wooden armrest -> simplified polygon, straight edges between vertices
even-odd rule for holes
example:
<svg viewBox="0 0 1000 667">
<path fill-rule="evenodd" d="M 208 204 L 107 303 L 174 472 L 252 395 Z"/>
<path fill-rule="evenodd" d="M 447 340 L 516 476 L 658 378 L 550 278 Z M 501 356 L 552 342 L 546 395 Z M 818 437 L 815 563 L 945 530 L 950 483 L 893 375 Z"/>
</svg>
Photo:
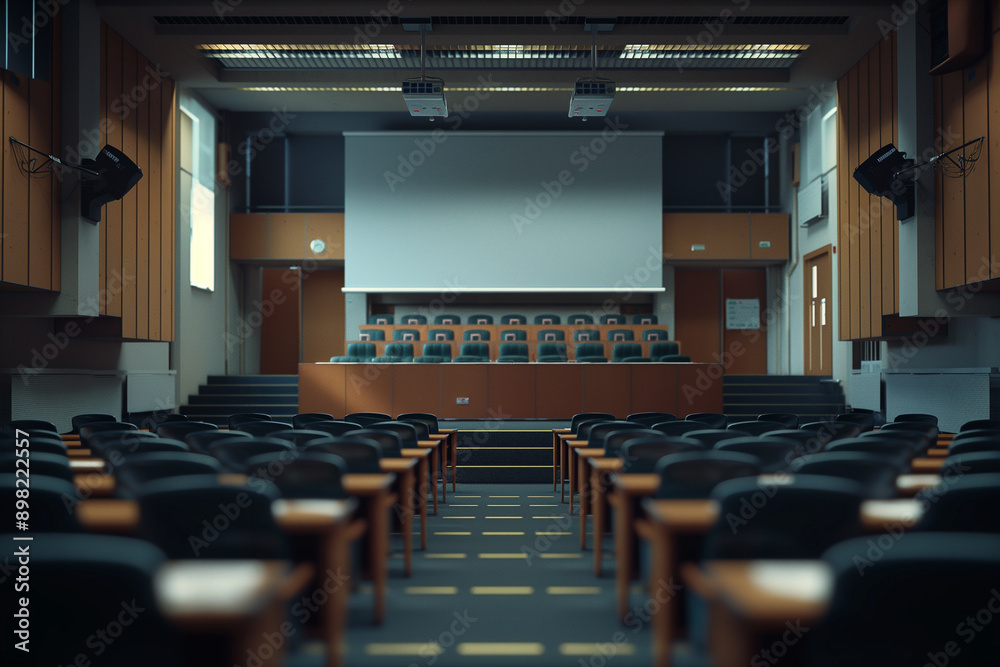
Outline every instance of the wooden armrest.
<svg viewBox="0 0 1000 667">
<path fill-rule="evenodd" d="M 311 563 L 299 563 L 292 571 L 282 583 L 276 594 L 278 598 L 284 602 L 288 602 L 294 596 L 304 589 L 311 581 L 315 573 L 315 569 Z"/>
<path fill-rule="evenodd" d="M 716 589 L 701 568 L 700 564 L 689 562 L 680 564 L 680 569 L 681 577 L 685 584 L 689 586 L 692 591 L 704 599 L 709 602 L 715 602 L 718 598 Z"/>
</svg>

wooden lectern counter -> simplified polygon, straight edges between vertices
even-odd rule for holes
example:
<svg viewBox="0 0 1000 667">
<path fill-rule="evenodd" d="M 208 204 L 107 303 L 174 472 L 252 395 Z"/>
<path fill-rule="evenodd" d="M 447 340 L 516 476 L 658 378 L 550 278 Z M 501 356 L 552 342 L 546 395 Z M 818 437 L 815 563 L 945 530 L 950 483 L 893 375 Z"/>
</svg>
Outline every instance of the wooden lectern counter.
<svg viewBox="0 0 1000 667">
<path fill-rule="evenodd" d="M 692 363 L 405 363 L 387 364 L 315 363 L 299 365 L 299 412 L 326 412 L 338 417 L 354 412 L 380 412 L 395 415 L 405 412 L 428 412 L 447 419 L 491 420 L 510 419 L 568 419 L 574 414 L 592 411 L 610 412 L 623 418 L 632 412 L 663 411 L 683 416 L 695 412 L 723 412 L 722 364 Z"/>
</svg>

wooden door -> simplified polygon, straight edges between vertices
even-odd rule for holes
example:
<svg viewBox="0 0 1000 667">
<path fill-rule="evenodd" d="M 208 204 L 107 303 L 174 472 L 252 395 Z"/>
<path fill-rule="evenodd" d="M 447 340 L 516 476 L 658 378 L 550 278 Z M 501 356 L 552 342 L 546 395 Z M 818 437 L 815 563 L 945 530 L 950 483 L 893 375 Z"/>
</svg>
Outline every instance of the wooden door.
<svg viewBox="0 0 1000 667">
<path fill-rule="evenodd" d="M 821 375 L 830 375 L 832 371 L 832 347 L 833 343 L 832 322 L 832 246 L 828 245 L 804 256 L 804 289 L 805 317 L 804 366 L 806 374 Z"/>
</svg>

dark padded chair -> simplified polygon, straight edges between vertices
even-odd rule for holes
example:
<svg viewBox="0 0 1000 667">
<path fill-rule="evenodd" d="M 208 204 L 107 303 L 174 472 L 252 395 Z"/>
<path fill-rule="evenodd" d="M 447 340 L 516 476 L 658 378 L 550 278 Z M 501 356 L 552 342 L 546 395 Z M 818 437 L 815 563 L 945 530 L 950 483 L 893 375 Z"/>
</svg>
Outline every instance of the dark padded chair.
<svg viewBox="0 0 1000 667">
<path fill-rule="evenodd" d="M 988 451 L 949 455 L 945 460 L 945 467 L 959 474 L 1000 473 L 1000 450 Z"/>
<path fill-rule="evenodd" d="M 518 314 L 506 314 L 501 316 L 500 323 L 504 325 L 527 325 L 527 320 L 526 316 Z"/>
<path fill-rule="evenodd" d="M 725 481 L 716 486 L 710 497 L 719 503 L 719 519 L 706 535 L 703 550 L 703 559 L 817 559 L 828 548 L 841 541 L 864 534 L 864 528 L 861 522 L 861 505 L 865 498 L 861 485 L 850 480 L 814 475 L 797 476 L 786 484 L 762 486 L 757 478 L 747 477 Z M 768 472 L 765 464 L 761 471 Z M 756 511 L 750 513 L 748 507 Z"/>
<path fill-rule="evenodd" d="M 265 437 L 274 432 L 286 430 L 290 428 L 289 424 L 283 422 L 273 421 L 258 421 L 256 422 L 245 422 L 239 426 L 239 430 L 249 433 L 255 437 Z"/>
<path fill-rule="evenodd" d="M 419 441 L 430 441 L 431 428 L 429 424 L 422 420 L 416 419 L 412 420 L 408 419 L 401 419 L 397 418 L 394 422 L 398 422 L 407 424 L 413 427 L 415 430 L 416 437 L 419 445 Z"/>
<path fill-rule="evenodd" d="M 536 335 L 538 341 L 544 341 L 548 342 L 555 341 L 565 341 L 565 331 L 553 329 L 544 329 L 538 331 Z"/>
<path fill-rule="evenodd" d="M 629 414 L 625 420 L 642 424 L 647 427 L 651 427 L 655 424 L 669 421 L 673 421 L 677 419 L 676 414 L 665 412 L 646 411 Z"/>
<path fill-rule="evenodd" d="M 414 448 L 419 446 L 418 443 L 420 431 L 417 426 L 413 424 L 395 420 L 386 420 L 388 421 L 379 422 L 368 425 L 367 429 L 380 430 L 387 430 L 396 433 L 400 438 L 401 447 L 408 448 Z"/>
<path fill-rule="evenodd" d="M 457 325 L 461 324 L 461 319 L 459 315 L 455 314 L 439 314 L 434 317 L 433 323 L 436 325 Z"/>
<path fill-rule="evenodd" d="M 345 461 L 348 473 L 381 473 L 379 462 L 383 456 L 379 442 L 370 439 L 353 437 L 351 438 L 339 438 L 307 446 L 306 453 L 313 453 L 318 452 L 336 455 Z"/>
<path fill-rule="evenodd" d="M 463 331 L 463 341 L 490 341 L 490 331 L 485 329 L 467 329 Z"/>
<path fill-rule="evenodd" d="M 368 315 L 367 323 L 371 325 L 390 325 L 394 324 L 394 316 L 389 314 Z"/>
<path fill-rule="evenodd" d="M 661 361 L 662 357 L 679 354 L 679 347 L 677 343 L 672 341 L 658 341 L 650 343 L 650 356 L 653 361 Z"/>
<path fill-rule="evenodd" d="M 705 423 L 707 428 L 714 428 L 719 429 L 728 427 L 728 418 L 725 414 L 719 413 L 701 412 L 699 413 L 692 413 L 685 416 L 685 421 L 695 421 Z"/>
<path fill-rule="evenodd" d="M 152 415 L 148 416 L 141 420 L 139 427 L 144 430 L 155 432 L 156 427 L 162 423 L 174 421 L 190 421 L 187 415 L 176 413 L 155 413 Z"/>
<path fill-rule="evenodd" d="M 658 316 L 654 314 L 637 314 L 632 316 L 632 324 L 637 325 L 653 325 L 658 324 Z"/>
<path fill-rule="evenodd" d="M 495 322 L 493 316 L 488 314 L 474 314 L 467 317 L 467 324 L 472 325 L 491 325 Z"/>
<path fill-rule="evenodd" d="M 150 482 L 170 477 L 189 475 L 220 475 L 223 471 L 221 463 L 211 456 L 186 452 L 157 452 L 138 454 L 123 461 L 114 471 L 116 496 L 135 499 L 141 494 Z"/>
<path fill-rule="evenodd" d="M 271 507 L 273 501 L 280 498 L 280 492 L 265 480 L 253 480 L 243 485 L 220 484 L 215 475 L 185 475 L 166 478 L 148 483 L 137 499 L 140 517 L 135 534 L 151 542 L 160 548 L 172 559 L 289 559 L 291 552 L 285 534 L 276 522 Z"/>
<path fill-rule="evenodd" d="M 774 421 L 754 420 L 752 421 L 745 421 L 735 422 L 728 424 L 727 428 L 742 431 L 751 435 L 763 435 L 773 431 L 789 429 L 789 427 L 782 423 Z"/>
<path fill-rule="evenodd" d="M 252 437 L 249 433 L 242 431 L 199 430 L 188 434 L 184 437 L 184 441 L 190 448 L 194 452 L 204 454 L 210 454 L 211 446 L 217 442 L 233 439 L 243 439 Z"/>
<path fill-rule="evenodd" d="M 427 333 L 427 341 L 455 341 L 455 331 L 451 329 L 429 329 Z"/>
<path fill-rule="evenodd" d="M 452 361 L 456 363 L 480 363 L 489 362 L 489 344 L 481 342 L 463 342 L 459 349 L 459 355 L 455 357 Z"/>
<path fill-rule="evenodd" d="M 126 422 L 92 422 L 81 427 L 79 432 L 81 445 L 88 448 L 90 447 L 90 440 L 92 436 L 102 433 L 120 433 L 137 432 L 138 429 L 136 425 Z"/>
<path fill-rule="evenodd" d="M 384 355 L 373 358 L 375 363 L 403 363 L 412 362 L 415 354 L 413 344 L 408 342 L 392 342 L 386 344 L 384 348 Z"/>
<path fill-rule="evenodd" d="M 13 450 L 0 450 L 0 474 L 12 474 L 16 475 L 18 470 L 23 471 L 22 475 L 30 473 L 29 482 L 43 476 L 61 479 L 72 484 L 74 477 L 74 472 L 70 466 L 69 458 L 64 455 L 34 451 L 30 451 L 30 459 L 26 460 Z"/>
<path fill-rule="evenodd" d="M 64 457 L 68 455 L 68 449 L 66 444 L 57 436 L 44 437 L 32 435 L 29 436 L 30 448 L 31 453 L 37 452 L 58 455 Z M 23 438 L 18 438 L 13 435 L 0 435 L 0 452 L 16 450 L 18 441 L 23 441 Z"/>
<path fill-rule="evenodd" d="M 142 431 L 106 431 L 91 434 L 88 440 L 89 447 L 99 455 L 104 448 L 108 445 L 119 445 L 124 444 L 137 448 L 142 445 L 146 441 L 157 441 L 162 439 L 154 433 Z"/>
<path fill-rule="evenodd" d="M 586 412 L 574 414 L 571 420 L 569 427 L 572 433 L 577 433 L 577 429 L 580 424 L 586 421 L 600 420 L 601 421 L 615 421 L 616 417 L 612 414 L 604 412 Z"/>
<path fill-rule="evenodd" d="M 682 437 L 658 436 L 660 437 L 646 437 L 627 441 L 621 445 L 620 456 L 624 464 L 622 472 L 629 473 L 650 473 L 655 472 L 658 462 L 665 456 L 687 452 L 702 451 L 706 449 L 703 444 L 695 440 Z"/>
<path fill-rule="evenodd" d="M 267 421 L 273 421 L 271 415 L 266 413 L 248 412 L 242 412 L 240 413 L 234 413 L 228 416 L 227 421 L 229 430 L 238 430 L 243 424 L 252 422 Z"/>
<path fill-rule="evenodd" d="M 827 438 L 828 442 L 841 439 L 858 437 L 863 432 L 862 427 L 858 424 L 849 422 L 825 421 L 816 421 L 799 425 L 799 430 L 805 430 L 819 432 L 821 436 Z"/>
<path fill-rule="evenodd" d="M 397 415 L 395 421 L 401 421 L 407 423 L 416 422 L 420 422 L 426 425 L 429 434 L 436 434 L 440 432 L 439 429 L 440 425 L 437 416 L 431 413 L 421 412 L 408 412 Z"/>
<path fill-rule="evenodd" d="M 29 519 L 29 532 L 23 534 L 70 532 L 82 532 L 83 528 L 77 519 L 75 511 L 79 496 L 74 483 L 58 477 L 42 475 L 35 475 L 30 478 Z M 14 528 L 14 514 L 16 493 L 18 488 L 23 488 L 24 478 L 13 472 L 0 472 L 0 498 L 3 498 L 3 508 L 9 511 L 4 525 Z M 13 589 L 13 584 L 9 581 L 3 589 Z M 36 553 L 33 545 L 30 552 Z M 16 543 L 8 540 L 8 545 Z M 12 556 L 10 563 L 15 562 Z M 13 547 L 9 553 L 13 554 Z"/>
<path fill-rule="evenodd" d="M 340 437 L 346 432 L 359 429 L 364 427 L 365 419 L 360 419 L 356 421 L 340 420 L 333 420 L 311 423 L 309 430 L 312 432 L 320 432 L 325 433 L 327 437 Z M 369 423 L 380 421 L 384 421 L 385 417 L 372 417 L 366 421 Z"/>
<path fill-rule="evenodd" d="M 333 415 L 326 413 L 319 413 L 314 412 L 310 413 L 301 413 L 297 414 L 292 417 L 292 427 L 298 429 L 309 428 L 309 424 L 321 421 L 331 421 L 336 419 Z"/>
<path fill-rule="evenodd" d="M 893 422 L 882 425 L 879 430 L 880 433 L 891 433 L 894 435 L 898 433 L 918 433 L 922 435 L 926 445 L 925 449 L 936 445 L 939 434 L 939 430 L 936 425 L 925 422 Z"/>
<path fill-rule="evenodd" d="M 381 421 L 388 421 L 392 419 L 390 414 L 378 412 L 356 412 L 345 415 L 343 421 L 359 424 L 363 428 L 369 424 Z"/>
<path fill-rule="evenodd" d="M 312 442 L 329 439 L 335 436 L 327 432 L 321 430 L 307 429 L 287 429 L 269 434 L 268 437 L 286 441 L 292 444 L 297 448 L 302 449 Z"/>
<path fill-rule="evenodd" d="M 989 437 L 979 437 L 975 438 L 966 438 L 952 443 L 948 450 L 948 456 L 963 454 L 968 454 L 976 452 L 1000 452 L 1000 440 Z"/>
<path fill-rule="evenodd" d="M 836 416 L 834 421 L 841 422 L 848 422 L 857 424 L 861 427 L 863 432 L 873 430 L 875 426 L 875 413 L 852 412 L 850 413 L 844 413 Z"/>
<path fill-rule="evenodd" d="M 361 439 L 378 443 L 380 447 L 380 456 L 383 458 L 401 458 L 402 454 L 400 450 L 404 447 L 410 447 L 410 444 L 404 444 L 404 439 L 397 431 L 372 427 L 373 428 L 359 429 L 346 433 L 342 437 L 345 439 Z"/>
<path fill-rule="evenodd" d="M 777 437 L 794 440 L 802 446 L 804 454 L 814 454 L 823 450 L 828 442 L 827 435 L 821 432 L 798 429 L 784 429 L 769 432 L 767 437 Z"/>
<path fill-rule="evenodd" d="M 922 413 L 908 413 L 897 415 L 893 421 L 896 422 L 913 422 L 937 425 L 938 423 L 938 417 L 934 415 Z"/>
<path fill-rule="evenodd" d="M 859 437 L 838 440 L 828 443 L 825 451 L 832 452 L 866 452 L 883 456 L 890 459 L 895 463 L 905 472 L 909 472 L 915 453 L 912 444 L 907 441 L 889 438 L 875 438 Z"/>
<path fill-rule="evenodd" d="M 641 427 L 637 424 L 633 424 L 633 428 L 618 428 L 606 433 L 603 437 L 604 457 L 609 458 L 619 456 L 622 445 L 629 440 L 634 440 L 642 438 L 662 438 L 663 434 L 658 431 Z"/>
<path fill-rule="evenodd" d="M 361 341 L 385 341 L 385 331 L 380 329 L 361 329 L 358 338 Z"/>
<path fill-rule="evenodd" d="M 709 498 L 717 485 L 727 480 L 748 477 L 756 477 L 761 473 L 758 459 L 753 456 L 734 452 L 712 451 L 693 451 L 669 455 L 659 460 L 655 471 L 660 477 L 660 484 L 653 497 L 663 499 L 686 499 Z"/>
<path fill-rule="evenodd" d="M 976 420 L 971 420 L 963 423 L 959 430 L 960 433 L 966 431 L 986 429 L 1000 430 L 1000 419 L 978 419 Z"/>
<path fill-rule="evenodd" d="M 798 415 L 790 413 L 765 413 L 758 415 L 757 420 L 762 421 L 776 422 L 781 424 L 786 429 L 797 429 L 799 425 L 799 419 Z"/>
<path fill-rule="evenodd" d="M 423 363 L 443 363 L 450 362 L 452 358 L 452 351 L 451 344 L 446 342 L 437 342 L 435 343 L 424 343 L 422 350 L 422 355 L 414 358 L 414 362 Z"/>
<path fill-rule="evenodd" d="M 647 329 L 642 331 L 641 340 L 655 342 L 665 342 L 669 341 L 669 331 L 662 329 Z M 676 348 L 676 342 L 674 352 L 664 352 L 661 354 L 675 354 L 680 351 Z"/>
<path fill-rule="evenodd" d="M 565 343 L 557 342 L 545 342 L 538 344 L 537 351 L 537 362 L 546 363 L 568 362 L 567 349 Z"/>
<path fill-rule="evenodd" d="M 393 329 L 392 336 L 392 341 L 420 341 L 420 330 L 404 328 Z"/>
<path fill-rule="evenodd" d="M 577 440 L 584 440 L 589 442 L 590 434 L 591 430 L 596 426 L 601 424 L 613 422 L 614 420 L 596 418 L 579 422 L 576 428 L 575 435 Z"/>
<path fill-rule="evenodd" d="M 621 430 L 634 430 L 638 427 L 634 423 L 623 420 L 613 420 L 611 421 L 605 421 L 598 424 L 591 425 L 587 435 L 588 448 L 603 448 L 605 444 L 604 438 L 610 433 Z M 654 433 L 654 435 L 662 436 L 662 434 Z"/>
<path fill-rule="evenodd" d="M 577 329 L 572 332 L 572 340 L 575 342 L 596 342 L 600 340 L 600 332 L 595 329 Z"/>
<path fill-rule="evenodd" d="M 662 422 L 656 422 L 649 427 L 670 436 L 681 436 L 693 431 L 702 430 L 710 427 L 703 422 L 680 420 L 675 419 Z"/>
<path fill-rule="evenodd" d="M 57 436 L 60 434 L 53 423 L 45 420 L 31 419 L 18 419 L 6 423 L 0 427 L 0 434 L 5 434 L 16 435 L 17 430 L 26 431 L 47 432 Z M 113 418 L 109 421 L 115 421 Z"/>
<path fill-rule="evenodd" d="M 1000 440 L 1000 429 L 987 429 L 973 429 L 965 431 L 961 431 L 953 436 L 952 443 L 961 441 L 972 438 L 980 438 L 985 437 Z"/>
<path fill-rule="evenodd" d="M 651 359 L 642 355 L 642 347 L 639 343 L 627 342 L 625 343 L 615 343 L 612 347 L 612 362 L 621 363 L 628 363 L 649 362 Z"/>
<path fill-rule="evenodd" d="M 101 458 L 105 459 L 112 469 L 132 457 L 155 453 L 191 454 L 191 450 L 185 442 L 179 440 L 163 438 L 150 439 L 131 441 L 107 441 L 103 442 L 99 451 Z"/>
<path fill-rule="evenodd" d="M 166 422 L 157 427 L 156 434 L 161 437 L 185 441 L 187 435 L 201 431 L 218 431 L 220 427 L 211 423 L 199 421 L 189 421 L 185 422 Z"/>
<path fill-rule="evenodd" d="M 507 329 L 500 332 L 499 340 L 504 341 L 527 341 L 527 332 L 522 329 Z"/>
<path fill-rule="evenodd" d="M 608 362 L 608 358 L 604 355 L 604 346 L 600 343 L 596 343 L 589 342 L 585 343 L 577 343 L 574 347 L 574 358 L 577 363 L 597 363 Z"/>
<path fill-rule="evenodd" d="M 690 363 L 692 358 L 688 355 L 678 354 L 667 354 L 659 357 L 656 361 L 663 363 Z"/>
<path fill-rule="evenodd" d="M 561 324 L 561 319 L 559 315 L 550 313 L 535 315 L 533 321 L 535 325 L 556 325 Z"/>
<path fill-rule="evenodd" d="M 887 424 L 877 431 L 870 431 L 862 433 L 859 437 L 867 439 L 887 439 L 900 440 L 908 442 L 916 455 L 924 455 L 930 447 L 936 443 L 936 438 L 921 430 L 907 428 L 908 424 L 900 424 L 905 427 L 901 429 L 886 429 Z"/>
<path fill-rule="evenodd" d="M 404 315 L 399 318 L 399 324 L 404 325 L 422 325 L 427 324 L 427 319 L 425 315 L 419 314 L 407 314 L 409 315 Z"/>
<path fill-rule="evenodd" d="M 72 425 L 71 434 L 78 434 L 81 426 L 91 423 L 98 422 L 117 422 L 118 418 L 112 414 L 92 413 L 86 413 L 73 416 L 71 421 Z"/>
<path fill-rule="evenodd" d="M 838 543 L 822 555 L 833 571 L 833 592 L 824 616 L 803 637 L 794 663 L 802 667 L 885 666 L 902 667 L 937 664 L 953 667 L 978 667 L 995 664 L 1000 648 L 1000 629 L 995 620 L 975 634 L 964 618 L 981 610 L 1000 585 L 1000 536 L 980 533 L 939 532 L 935 533 L 909 532 L 887 549 L 878 551 L 878 562 L 865 560 L 872 536 L 864 536 Z"/>
<path fill-rule="evenodd" d="M 850 479 L 862 485 L 866 498 L 879 499 L 893 498 L 898 495 L 896 481 L 902 470 L 893 460 L 878 454 L 861 452 L 831 451 L 801 458 L 794 462 L 796 475 L 822 475 Z"/>
<path fill-rule="evenodd" d="M 746 437 L 722 441 L 713 446 L 715 450 L 737 452 L 751 455 L 759 458 L 762 473 L 774 473 L 790 469 L 793 461 L 804 453 L 802 447 L 797 441 L 774 437 L 765 436 L 761 437 Z"/>
<path fill-rule="evenodd" d="M 184 635 L 163 617 L 154 581 L 166 561 L 166 555 L 155 546 L 139 539 L 97 534 L 36 534 L 30 545 L 30 651 L 23 661 L 15 658 L 13 620 L 3 625 L 11 634 L 4 665 L 99 665 L 103 667 L 168 667 L 195 663 L 184 650 Z M 12 577 L 0 590 L 0 605 L 11 615 L 18 607 L 17 599 L 29 593 L 16 591 Z M 11 541 L 12 535 L 3 535 L 5 544 L 20 544 Z"/>
<path fill-rule="evenodd" d="M 526 363 L 530 361 L 529 348 L 527 344 L 523 342 L 504 342 L 499 345 L 497 362 L 522 363 Z"/>
<path fill-rule="evenodd" d="M 341 363 L 367 363 L 372 361 L 378 352 L 375 343 L 371 342 L 353 342 L 347 344 L 346 355 L 334 356 L 330 358 L 330 362 Z"/>
<path fill-rule="evenodd" d="M 270 454 L 255 457 L 247 461 L 246 474 L 270 482 L 280 491 L 282 498 L 297 499 L 344 499 L 349 497 L 343 486 L 343 477 L 348 471 L 347 461 L 338 456 L 318 451 L 303 452 L 296 460 L 287 461 Z"/>
<path fill-rule="evenodd" d="M 711 448 L 719 442 L 740 438 L 750 437 L 753 434 L 733 429 L 731 426 L 726 429 L 706 429 L 694 430 L 684 433 L 684 437 L 695 439 L 703 443 L 707 448 Z"/>
<path fill-rule="evenodd" d="M 635 339 L 634 331 L 630 329 L 609 329 L 606 334 L 606 340 L 618 342 L 631 341 Z"/>
<path fill-rule="evenodd" d="M 274 438 L 254 437 L 253 438 L 243 439 L 226 440 L 213 444 L 210 449 L 210 455 L 219 460 L 223 467 L 225 472 L 234 473 L 244 473 L 246 461 L 255 456 L 273 453 L 284 453 L 289 460 L 297 455 L 295 446 L 290 442 Z"/>
<path fill-rule="evenodd" d="M 593 324 L 594 320 L 590 314 L 582 313 L 574 313 L 566 317 L 566 323 L 570 325 Z"/>
<path fill-rule="evenodd" d="M 626 319 L 624 315 L 618 314 L 605 314 L 599 317 L 600 324 L 609 324 L 613 325 L 620 324 L 626 324 Z"/>
</svg>

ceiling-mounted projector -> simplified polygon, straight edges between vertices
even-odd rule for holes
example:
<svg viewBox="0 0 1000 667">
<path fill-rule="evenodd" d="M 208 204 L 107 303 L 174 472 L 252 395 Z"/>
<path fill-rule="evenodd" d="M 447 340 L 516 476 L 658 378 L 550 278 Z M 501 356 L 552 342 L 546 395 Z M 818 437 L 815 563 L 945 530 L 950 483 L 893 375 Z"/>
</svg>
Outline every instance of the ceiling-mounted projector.
<svg viewBox="0 0 1000 667">
<path fill-rule="evenodd" d="M 606 115 L 615 96 L 615 83 L 611 80 L 587 78 L 581 78 L 576 81 L 573 94 L 570 103 L 568 117 L 602 117 Z"/>
<path fill-rule="evenodd" d="M 402 81 L 402 93 L 411 116 L 430 117 L 447 117 L 448 113 L 446 100 L 444 94 L 444 82 L 440 79 L 426 77 L 422 78 L 410 79 Z"/>
</svg>

